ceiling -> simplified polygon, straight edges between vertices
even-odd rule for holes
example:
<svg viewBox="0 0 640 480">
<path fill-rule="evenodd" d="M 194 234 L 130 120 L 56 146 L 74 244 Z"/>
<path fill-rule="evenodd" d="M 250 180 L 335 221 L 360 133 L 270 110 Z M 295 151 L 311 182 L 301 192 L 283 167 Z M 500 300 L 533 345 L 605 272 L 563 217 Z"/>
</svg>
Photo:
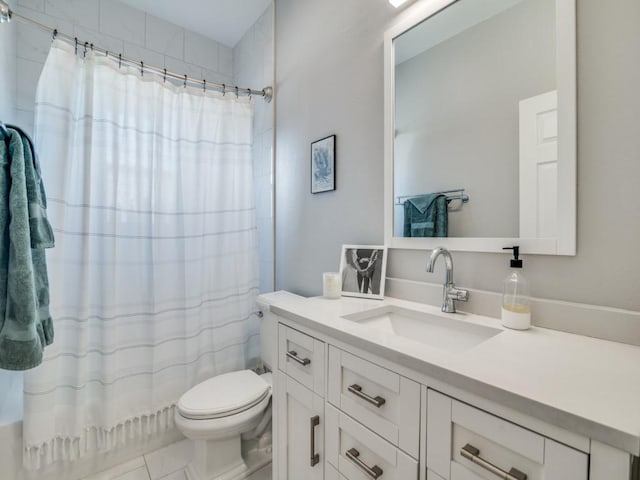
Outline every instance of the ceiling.
<svg viewBox="0 0 640 480">
<path fill-rule="evenodd" d="M 177 2 L 173 0 L 120 0 L 124 3 L 176 24 L 191 31 L 199 33 L 230 47 L 235 45 L 260 16 L 271 2 L 271 0 L 181 0 Z"/>
</svg>

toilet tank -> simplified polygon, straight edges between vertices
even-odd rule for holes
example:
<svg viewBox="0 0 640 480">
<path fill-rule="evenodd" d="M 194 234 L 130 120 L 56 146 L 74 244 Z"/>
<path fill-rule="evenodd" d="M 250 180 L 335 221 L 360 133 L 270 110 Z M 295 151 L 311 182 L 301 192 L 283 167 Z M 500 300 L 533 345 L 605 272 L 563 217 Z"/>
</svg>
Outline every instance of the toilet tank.
<svg viewBox="0 0 640 480">
<path fill-rule="evenodd" d="M 278 341 L 277 336 L 278 320 L 278 316 L 271 312 L 270 308 L 272 304 L 276 303 L 284 297 L 297 297 L 299 296 L 283 291 L 262 294 L 257 297 L 257 303 L 258 309 L 262 314 L 260 325 L 260 338 L 261 358 L 264 364 L 272 371 L 277 370 L 277 345 Z"/>
</svg>

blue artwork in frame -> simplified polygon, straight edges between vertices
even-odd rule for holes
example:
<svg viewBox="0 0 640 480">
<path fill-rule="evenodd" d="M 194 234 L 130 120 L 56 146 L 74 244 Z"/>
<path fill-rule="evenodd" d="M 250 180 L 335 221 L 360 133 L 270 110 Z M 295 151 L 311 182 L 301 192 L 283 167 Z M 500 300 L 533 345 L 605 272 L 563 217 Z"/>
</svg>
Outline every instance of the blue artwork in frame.
<svg viewBox="0 0 640 480">
<path fill-rule="evenodd" d="M 332 135 L 311 143 L 311 194 L 336 190 L 335 160 L 336 136 Z"/>
</svg>

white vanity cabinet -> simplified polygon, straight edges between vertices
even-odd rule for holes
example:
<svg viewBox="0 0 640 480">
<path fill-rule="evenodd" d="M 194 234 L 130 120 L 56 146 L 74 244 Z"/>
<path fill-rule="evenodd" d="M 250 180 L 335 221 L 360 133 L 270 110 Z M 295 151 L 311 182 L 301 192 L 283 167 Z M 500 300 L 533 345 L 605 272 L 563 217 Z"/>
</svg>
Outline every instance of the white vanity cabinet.
<svg viewBox="0 0 640 480">
<path fill-rule="evenodd" d="M 640 480 L 630 454 L 508 406 L 501 404 L 429 376 L 428 365 L 424 371 L 412 368 L 380 355 L 378 346 L 368 350 L 360 343 L 352 347 L 348 337 L 333 336 L 327 328 L 312 329 L 313 323 L 299 321 L 278 316 L 278 371 L 275 384 L 274 436 L 275 440 L 274 465 L 277 480 L 495 480 Z"/>
<path fill-rule="evenodd" d="M 325 428 L 324 401 L 325 343 L 281 324 L 278 327 L 278 369 L 274 409 L 277 408 L 277 427 L 275 460 L 277 464 L 276 472 L 279 480 L 324 480 L 324 432 Z"/>
<path fill-rule="evenodd" d="M 430 479 L 455 480 L 476 480 L 500 478 L 511 480 L 588 480 L 588 454 L 566 446 L 515 424 L 429 389 L 427 399 L 426 440 L 427 444 L 426 463 Z"/>
</svg>

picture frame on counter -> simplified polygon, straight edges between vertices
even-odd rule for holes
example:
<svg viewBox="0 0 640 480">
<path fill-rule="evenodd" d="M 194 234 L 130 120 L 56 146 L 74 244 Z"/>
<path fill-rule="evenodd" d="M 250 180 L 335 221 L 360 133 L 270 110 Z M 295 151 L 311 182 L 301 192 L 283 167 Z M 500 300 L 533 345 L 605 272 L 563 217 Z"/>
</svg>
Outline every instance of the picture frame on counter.
<svg viewBox="0 0 640 480">
<path fill-rule="evenodd" d="M 340 273 L 342 281 L 342 296 L 346 296 L 379 299 L 384 299 L 387 259 L 387 247 L 382 245 L 343 245 L 340 266 Z"/>
</svg>

